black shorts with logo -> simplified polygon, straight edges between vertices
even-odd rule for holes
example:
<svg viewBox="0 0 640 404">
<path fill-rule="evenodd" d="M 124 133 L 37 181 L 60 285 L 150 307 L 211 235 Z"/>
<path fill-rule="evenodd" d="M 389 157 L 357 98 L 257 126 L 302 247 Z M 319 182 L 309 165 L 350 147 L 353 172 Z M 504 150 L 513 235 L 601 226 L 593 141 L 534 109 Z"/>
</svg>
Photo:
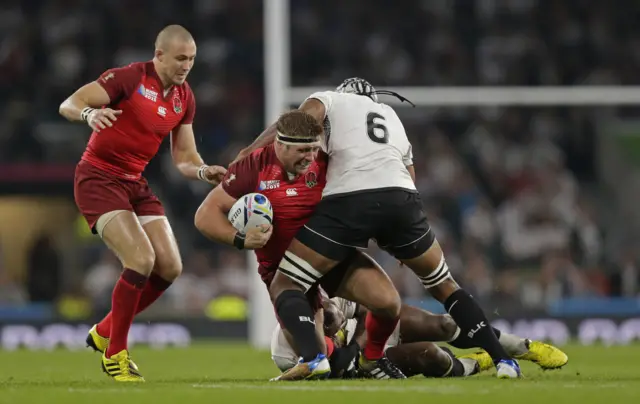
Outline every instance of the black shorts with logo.
<svg viewBox="0 0 640 404">
<path fill-rule="evenodd" d="M 307 224 L 296 234 L 296 239 L 318 253 L 337 261 L 342 261 L 353 253 L 354 248 L 366 248 L 370 239 L 375 239 L 380 247 L 386 250 L 399 259 L 411 259 L 419 256 L 430 248 L 436 238 L 429 225 L 418 191 L 399 188 L 387 188 L 362 191 L 325 197 L 319 204 Z"/>
</svg>

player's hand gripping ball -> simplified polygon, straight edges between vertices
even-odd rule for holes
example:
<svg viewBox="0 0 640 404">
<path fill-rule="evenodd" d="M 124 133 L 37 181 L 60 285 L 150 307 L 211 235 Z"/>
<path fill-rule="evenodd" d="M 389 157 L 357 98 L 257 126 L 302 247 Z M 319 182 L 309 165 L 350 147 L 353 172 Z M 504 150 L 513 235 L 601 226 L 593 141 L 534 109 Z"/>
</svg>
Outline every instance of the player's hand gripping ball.
<svg viewBox="0 0 640 404">
<path fill-rule="evenodd" d="M 239 231 L 246 234 L 248 230 L 263 225 L 264 228 L 270 228 L 273 220 L 273 212 L 271 204 L 267 197 L 259 193 L 250 193 L 242 197 L 235 202 L 228 214 L 228 218 L 232 225 Z"/>
<path fill-rule="evenodd" d="M 257 193 L 252 193 L 244 196 L 235 202 L 229 213 L 228 219 L 237 230 L 245 235 L 244 240 L 244 248 L 249 249 L 258 249 L 262 248 L 268 243 L 273 231 L 272 223 L 273 215 L 272 207 L 270 202 L 264 195 Z"/>
</svg>

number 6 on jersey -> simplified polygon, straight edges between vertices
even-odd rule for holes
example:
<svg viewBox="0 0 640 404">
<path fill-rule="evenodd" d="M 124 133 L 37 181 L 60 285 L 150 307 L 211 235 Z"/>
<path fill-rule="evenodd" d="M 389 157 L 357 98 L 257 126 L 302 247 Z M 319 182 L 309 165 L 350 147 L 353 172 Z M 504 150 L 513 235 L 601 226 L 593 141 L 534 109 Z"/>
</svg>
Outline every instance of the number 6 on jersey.
<svg viewBox="0 0 640 404">
<path fill-rule="evenodd" d="M 384 144 L 388 143 L 389 139 L 389 134 L 386 126 L 385 125 L 385 120 L 383 116 L 375 112 L 369 112 L 367 115 L 367 133 L 369 138 L 374 142 Z"/>
</svg>

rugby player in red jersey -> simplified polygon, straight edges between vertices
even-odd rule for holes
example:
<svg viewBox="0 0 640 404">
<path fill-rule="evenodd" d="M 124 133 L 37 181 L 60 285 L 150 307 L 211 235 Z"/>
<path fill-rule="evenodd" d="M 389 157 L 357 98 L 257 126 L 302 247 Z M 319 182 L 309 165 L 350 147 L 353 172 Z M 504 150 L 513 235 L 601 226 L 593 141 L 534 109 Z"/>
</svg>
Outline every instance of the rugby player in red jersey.
<svg viewBox="0 0 640 404">
<path fill-rule="evenodd" d="M 240 248 L 256 249 L 260 273 L 265 284 L 269 286 L 277 270 L 286 270 L 279 262 L 289 258 L 285 251 L 298 230 L 306 223 L 320 200 L 325 183 L 327 156 L 319 150 L 319 139 L 323 129 L 311 115 L 297 110 L 282 114 L 277 123 L 278 136 L 272 144 L 257 150 L 231 166 L 221 185 L 209 194 L 196 213 L 195 222 L 197 228 L 210 239 Z M 329 294 L 343 297 L 367 307 L 372 314 L 366 318 L 369 324 L 371 316 L 394 318 L 398 316 L 401 304 L 399 295 L 389 278 L 379 267 L 353 264 L 360 262 L 363 256 L 355 252 L 321 280 L 320 284 Z M 273 227 L 249 229 L 246 234 L 239 233 L 228 220 L 227 214 L 237 199 L 251 192 L 260 192 L 270 200 L 274 210 Z M 293 373 L 283 374 L 280 380 L 296 380 L 300 378 L 327 378 L 330 370 L 323 330 L 322 307 L 317 284 L 308 280 L 300 279 L 308 284 L 309 290 L 306 295 L 315 311 L 299 320 L 314 323 L 316 327 L 316 336 L 323 351 L 311 364 L 308 374 Z M 393 330 L 382 336 L 376 327 L 369 327 L 366 349 L 382 349 Z M 389 369 L 396 369 L 381 353 L 381 363 L 387 364 Z M 303 267 L 298 269 L 303 273 L 307 268 Z M 294 261 L 291 265 L 301 265 Z M 369 347 L 375 344 L 381 347 Z"/>
<path fill-rule="evenodd" d="M 145 381 L 130 358 L 127 345 L 127 338 L 133 318 L 160 297 L 182 271 L 182 264 L 177 244 L 161 203 L 152 191 L 142 173 L 148 163 L 156 154 L 164 138 L 171 134 L 171 152 L 175 166 L 187 178 L 198 179 L 216 185 L 227 171 L 223 167 L 206 165 L 197 151 L 192 124 L 195 112 L 195 97 L 186 80 L 196 57 L 196 44 L 190 33 L 180 25 L 169 25 L 157 35 L 153 60 L 107 70 L 97 80 L 83 86 L 61 104 L 59 113 L 70 121 L 85 121 L 94 131 L 76 169 L 74 191 L 76 204 L 91 228 L 120 259 L 124 269 L 114 288 L 111 312 L 90 330 L 87 343 L 96 350 L 102 352 L 102 369 L 117 381 Z"/>
</svg>

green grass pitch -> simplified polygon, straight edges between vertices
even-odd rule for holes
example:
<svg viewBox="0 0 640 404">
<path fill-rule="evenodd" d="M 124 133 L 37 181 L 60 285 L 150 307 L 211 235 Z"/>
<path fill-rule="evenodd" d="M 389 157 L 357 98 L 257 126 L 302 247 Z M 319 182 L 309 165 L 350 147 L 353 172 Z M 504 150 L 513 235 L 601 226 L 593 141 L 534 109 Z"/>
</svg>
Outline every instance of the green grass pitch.
<svg viewBox="0 0 640 404">
<path fill-rule="evenodd" d="M 640 401 L 640 368 L 637 361 L 640 356 L 640 345 L 610 347 L 570 345 L 564 348 L 571 360 L 563 370 L 543 372 L 530 363 L 523 363 L 524 380 L 496 380 L 494 371 L 466 379 L 426 379 L 418 376 L 405 381 L 339 381 L 271 383 L 267 380 L 278 373 L 267 352 L 253 350 L 245 345 L 217 343 L 198 343 L 188 348 L 180 349 L 155 350 L 135 346 L 131 352 L 147 381 L 143 384 L 123 385 L 112 381 L 101 372 L 99 354 L 88 351 L 30 351 L 0 352 L 0 403 L 14 404 L 21 403 L 132 403 L 137 404 L 190 403 L 227 403 L 278 404 L 300 402 L 307 404 L 366 403 L 402 404 L 421 403 L 531 403 L 553 404 L 576 403 L 627 403 Z"/>
</svg>

